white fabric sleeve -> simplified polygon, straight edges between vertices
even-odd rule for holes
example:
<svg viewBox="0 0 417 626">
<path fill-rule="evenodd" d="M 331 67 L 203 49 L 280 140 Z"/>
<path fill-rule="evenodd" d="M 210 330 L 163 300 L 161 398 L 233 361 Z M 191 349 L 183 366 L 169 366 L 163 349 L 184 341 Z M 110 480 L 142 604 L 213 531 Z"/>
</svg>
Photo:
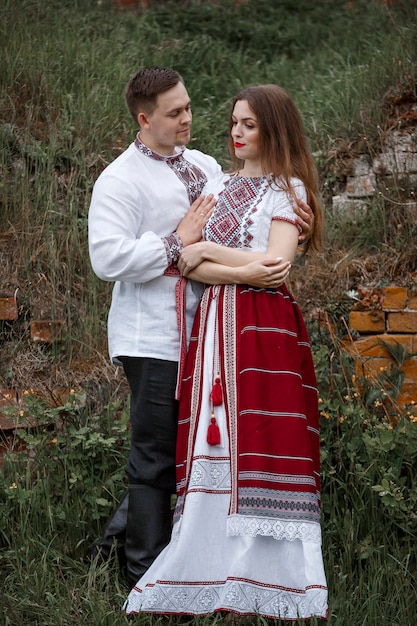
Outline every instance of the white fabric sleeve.
<svg viewBox="0 0 417 626">
<path fill-rule="evenodd" d="M 97 180 L 93 190 L 88 220 L 89 253 L 93 269 L 99 278 L 106 281 L 117 281 L 143 283 L 162 275 L 170 263 L 167 253 L 167 247 L 160 235 L 150 231 L 139 234 L 143 218 L 143 209 L 138 202 L 137 186 L 128 184 L 114 176 L 106 176 Z"/>
<path fill-rule="evenodd" d="M 286 191 L 281 191 L 276 196 L 276 201 L 273 208 L 272 217 L 273 220 L 284 220 L 293 223 L 298 227 L 295 212 L 293 208 L 294 201 L 290 195 Z M 298 179 L 292 179 L 291 183 L 295 196 L 299 199 L 306 201 L 307 199 L 307 193 L 304 184 Z"/>
</svg>

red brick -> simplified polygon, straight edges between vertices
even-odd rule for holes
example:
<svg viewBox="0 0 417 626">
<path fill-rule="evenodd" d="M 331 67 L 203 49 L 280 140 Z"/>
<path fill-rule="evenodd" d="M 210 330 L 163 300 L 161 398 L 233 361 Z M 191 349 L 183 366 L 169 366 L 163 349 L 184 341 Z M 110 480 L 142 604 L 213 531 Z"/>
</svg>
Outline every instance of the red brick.
<svg viewBox="0 0 417 626">
<path fill-rule="evenodd" d="M 417 291 L 415 290 L 409 290 L 408 293 L 408 304 L 407 308 L 411 310 L 417 310 Z"/>
<path fill-rule="evenodd" d="M 389 371 L 393 364 L 392 359 L 386 358 L 372 358 L 368 359 L 357 359 L 355 365 L 355 373 L 357 377 L 362 378 L 366 378 L 371 380 L 375 380 L 385 371 Z"/>
<path fill-rule="evenodd" d="M 402 386 L 401 391 L 397 399 L 398 404 L 403 405 L 415 405 L 417 408 L 417 381 L 413 382 L 404 382 Z"/>
<path fill-rule="evenodd" d="M 361 333 L 376 333 L 385 331 L 385 314 L 381 311 L 351 311 L 349 318 L 349 323 L 350 327 Z"/>
<path fill-rule="evenodd" d="M 417 357 L 413 357 L 404 362 L 403 366 L 401 368 L 403 372 L 404 370 L 405 376 L 405 380 L 408 381 L 415 381 L 416 385 L 417 383 Z"/>
<path fill-rule="evenodd" d="M 388 287 L 383 290 L 383 294 L 382 307 L 385 310 L 401 310 L 405 308 L 407 304 L 408 296 L 408 290 L 403 287 L 393 287 Z"/>
<path fill-rule="evenodd" d="M 387 323 L 387 327 L 389 332 L 417 333 L 417 311 L 403 311 L 399 312 L 394 312 L 388 313 Z"/>
<path fill-rule="evenodd" d="M 64 321 L 40 320 L 37 321 L 32 321 L 30 327 L 31 325 L 31 337 L 32 341 L 37 342 L 51 343 L 56 340 L 60 339 L 61 334 L 64 326 Z"/>
<path fill-rule="evenodd" d="M 0 320 L 16 320 L 18 316 L 18 312 L 16 300 L 13 296 L 11 297 L 4 297 L 0 298 Z"/>
<path fill-rule="evenodd" d="M 360 338 L 354 341 L 346 340 L 342 342 L 342 347 L 348 352 L 353 355 L 361 356 L 386 357 L 390 357 L 390 352 L 380 343 L 379 339 L 388 344 L 395 345 L 395 343 L 401 344 L 406 351 L 410 353 L 417 351 L 417 338 L 413 335 L 407 335 L 391 334 L 383 333 L 385 334 L 376 335 Z"/>
</svg>

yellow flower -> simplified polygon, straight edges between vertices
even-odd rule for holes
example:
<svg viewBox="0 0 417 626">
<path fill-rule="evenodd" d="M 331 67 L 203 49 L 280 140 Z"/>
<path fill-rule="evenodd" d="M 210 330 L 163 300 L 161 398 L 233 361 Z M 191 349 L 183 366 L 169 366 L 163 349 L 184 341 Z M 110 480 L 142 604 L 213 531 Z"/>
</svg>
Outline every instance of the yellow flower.
<svg viewBox="0 0 417 626">
<path fill-rule="evenodd" d="M 13 485 L 10 485 L 9 489 L 17 489 L 17 485 L 14 481 L 12 484 Z"/>
</svg>

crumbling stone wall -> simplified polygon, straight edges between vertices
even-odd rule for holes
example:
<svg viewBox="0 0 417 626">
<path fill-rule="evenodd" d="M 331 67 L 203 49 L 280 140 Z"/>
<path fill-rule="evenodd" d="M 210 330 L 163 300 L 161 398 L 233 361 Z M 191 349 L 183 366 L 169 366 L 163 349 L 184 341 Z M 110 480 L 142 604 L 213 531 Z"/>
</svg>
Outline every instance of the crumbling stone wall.
<svg viewBox="0 0 417 626">
<path fill-rule="evenodd" d="M 374 382 L 381 378 L 383 372 L 388 374 L 395 368 L 399 369 L 404 376 L 399 394 L 394 396 L 395 404 L 400 408 L 417 405 L 417 289 L 392 286 L 381 289 L 373 289 L 363 290 L 361 299 L 354 305 L 349 317 L 349 324 L 352 334 L 344 343 L 344 347 L 355 359 L 355 375 L 358 380 L 365 379 Z"/>
<path fill-rule="evenodd" d="M 340 194 L 333 196 L 332 201 L 333 210 L 337 212 L 344 211 L 354 212 L 365 208 L 369 200 L 377 196 L 381 189 L 406 181 L 412 187 L 417 184 L 417 132 L 414 123 L 417 119 L 417 104 L 413 104 L 406 119 L 400 118 L 397 123 L 387 134 L 382 144 L 381 150 L 372 160 L 366 155 L 357 157 L 352 161 L 351 168 L 346 180 L 345 188 Z M 409 199 L 405 201 L 404 208 L 411 217 L 417 217 L 417 199 L 412 193 Z"/>
<path fill-rule="evenodd" d="M 375 382 L 383 372 L 388 373 L 398 367 L 404 378 L 396 403 L 398 407 L 417 406 L 417 267 L 415 284 L 404 286 L 392 285 L 381 289 L 365 285 L 359 293 L 359 300 L 353 307 L 349 317 L 351 337 L 343 343 L 346 350 L 355 357 L 355 373 L 358 379 L 366 379 Z M 381 144 L 381 149 L 372 160 L 367 154 L 353 159 L 344 190 L 331 200 L 335 213 L 344 211 L 352 213 L 366 209 L 367 204 L 385 189 L 400 187 L 409 190 L 409 196 L 402 200 L 402 209 L 409 220 L 417 219 L 417 199 L 413 190 L 417 187 L 417 104 L 411 101 L 389 128 Z"/>
</svg>

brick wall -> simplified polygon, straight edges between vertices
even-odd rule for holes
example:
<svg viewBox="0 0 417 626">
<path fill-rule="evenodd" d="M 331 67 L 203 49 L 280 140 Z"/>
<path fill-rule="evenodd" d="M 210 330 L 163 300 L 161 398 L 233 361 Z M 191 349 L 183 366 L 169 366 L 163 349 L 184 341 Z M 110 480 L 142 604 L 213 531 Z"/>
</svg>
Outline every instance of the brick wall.
<svg viewBox="0 0 417 626">
<path fill-rule="evenodd" d="M 69 398 L 70 389 L 32 389 L 33 381 L 26 381 L 30 389 L 0 388 L 0 431 L 14 431 L 18 428 L 30 428 L 38 423 L 30 414 L 30 410 L 24 400 L 31 395 L 35 395 L 48 403 L 50 407 L 59 406 Z M 51 343 L 61 340 L 65 327 L 65 322 L 61 320 L 35 320 L 30 320 L 30 335 L 31 341 L 39 343 Z M 16 291 L 0 297 L 0 322 L 11 324 L 19 320 L 19 308 Z M 0 467 L 1 465 L 1 447 L 0 449 Z"/>
<path fill-rule="evenodd" d="M 353 308 L 349 317 L 349 325 L 352 332 L 351 338 L 344 342 L 344 347 L 355 359 L 355 374 L 358 379 L 367 379 L 371 382 L 381 378 L 381 373 L 392 371 L 393 366 L 399 368 L 404 373 L 404 380 L 397 401 L 399 408 L 417 405 L 417 290 L 394 286 L 381 289 L 374 289 L 364 290 L 360 293 L 361 299 Z M 397 361 L 386 346 L 382 342 L 390 346 L 397 352 L 401 352 L 401 346 L 406 357 L 402 363 Z"/>
</svg>

